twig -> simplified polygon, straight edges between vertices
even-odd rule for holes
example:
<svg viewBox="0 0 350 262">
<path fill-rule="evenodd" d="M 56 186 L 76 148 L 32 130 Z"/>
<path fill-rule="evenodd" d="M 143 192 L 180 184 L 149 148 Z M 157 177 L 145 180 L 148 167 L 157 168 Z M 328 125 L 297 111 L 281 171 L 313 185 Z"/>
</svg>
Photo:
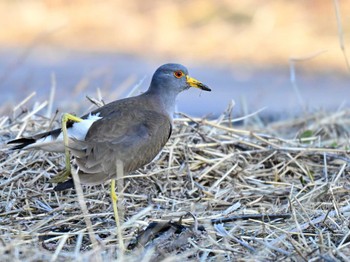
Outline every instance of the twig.
<svg viewBox="0 0 350 262">
<path fill-rule="evenodd" d="M 337 21 L 338 32 L 339 42 L 340 47 L 343 53 L 343 54 L 348 71 L 350 72 L 350 67 L 349 60 L 348 60 L 346 48 L 344 42 L 344 37 L 343 30 L 339 5 L 338 0 L 333 0 Z"/>
<path fill-rule="evenodd" d="M 279 219 L 288 219 L 292 216 L 289 214 L 250 214 L 246 215 L 240 215 L 222 218 L 215 219 L 211 219 L 211 223 L 214 224 L 231 222 L 239 220 L 247 220 L 251 219 L 258 220 L 267 221 L 271 221 Z"/>
<path fill-rule="evenodd" d="M 326 217 L 333 217 L 339 213 L 335 210 L 332 211 L 328 212 L 327 214 L 323 214 L 314 219 L 313 219 L 309 222 L 303 223 L 305 224 L 300 225 L 299 229 L 298 231 L 298 228 L 294 228 L 290 230 L 287 234 L 284 234 L 279 237 L 275 239 L 270 242 L 271 245 L 276 245 L 281 242 L 290 235 L 293 234 L 300 233 L 299 230 L 306 230 L 308 227 L 312 225 L 315 226 L 315 225 L 324 221 Z M 350 205 L 347 205 L 347 206 L 340 208 L 339 212 L 342 213 L 349 212 L 350 210 Z"/>
</svg>

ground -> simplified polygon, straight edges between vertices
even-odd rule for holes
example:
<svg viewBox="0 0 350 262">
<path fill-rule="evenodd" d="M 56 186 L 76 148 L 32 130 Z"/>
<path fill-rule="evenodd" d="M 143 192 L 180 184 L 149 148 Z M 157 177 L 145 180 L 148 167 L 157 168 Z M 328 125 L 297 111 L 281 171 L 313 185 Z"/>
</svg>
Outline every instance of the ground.
<svg viewBox="0 0 350 262">
<path fill-rule="evenodd" d="M 260 261 L 284 260 L 295 261 L 346 261 L 350 255 L 349 240 L 349 147 L 349 110 L 330 113 L 320 112 L 272 123 L 264 123 L 255 115 L 238 122 L 231 118 L 231 110 L 212 120 L 191 118 L 182 114 L 176 119 L 173 135 L 161 154 L 150 164 L 118 182 L 119 207 L 121 227 L 117 229 L 114 220 L 108 184 L 83 188 L 83 195 L 87 208 L 88 216 L 84 216 L 75 190 L 55 193 L 49 179 L 64 168 L 64 155 L 37 151 L 11 151 L 5 143 L 15 136 L 33 134 L 60 125 L 54 116 L 47 118 L 23 105 L 14 110 L 13 116 L 0 116 L 0 200 L 0 232 L 1 240 L 0 261 L 58 261 L 95 260 L 144 261 L 157 260 L 178 261 L 182 259 L 213 261 L 221 260 Z M 87 229 L 87 220 L 91 221 L 92 227 Z"/>
</svg>

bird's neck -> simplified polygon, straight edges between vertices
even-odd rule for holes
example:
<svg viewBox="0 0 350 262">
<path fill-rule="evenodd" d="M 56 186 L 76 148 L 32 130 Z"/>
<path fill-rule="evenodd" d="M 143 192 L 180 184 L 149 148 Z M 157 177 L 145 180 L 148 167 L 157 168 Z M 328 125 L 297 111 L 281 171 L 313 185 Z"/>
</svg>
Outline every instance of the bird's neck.
<svg viewBox="0 0 350 262">
<path fill-rule="evenodd" d="M 164 111 L 172 121 L 175 109 L 175 107 L 177 94 L 169 93 L 169 92 L 165 94 L 148 90 L 144 95 L 151 100 L 154 106 L 154 110 L 159 111 L 159 112 L 164 114 Z"/>
</svg>

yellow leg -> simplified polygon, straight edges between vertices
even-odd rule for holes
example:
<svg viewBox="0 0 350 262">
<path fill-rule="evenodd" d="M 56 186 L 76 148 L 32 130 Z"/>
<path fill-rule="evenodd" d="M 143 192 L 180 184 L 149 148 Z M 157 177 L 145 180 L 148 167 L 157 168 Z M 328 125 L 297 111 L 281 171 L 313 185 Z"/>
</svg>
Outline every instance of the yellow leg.
<svg viewBox="0 0 350 262">
<path fill-rule="evenodd" d="M 63 182 L 68 179 L 68 178 L 71 174 L 70 156 L 69 147 L 68 149 L 69 140 L 67 132 L 67 123 L 69 120 L 77 122 L 80 122 L 84 120 L 80 118 L 75 116 L 68 113 L 65 113 L 62 118 L 62 130 L 65 148 L 65 158 L 66 170 L 62 172 L 55 177 L 50 180 L 50 182 L 56 183 Z"/>
<path fill-rule="evenodd" d="M 66 159 L 65 157 L 66 165 L 67 174 L 69 171 L 69 175 L 71 170 L 70 161 L 70 155 L 68 147 L 69 143 L 69 139 L 67 133 L 67 125 L 66 125 L 69 120 L 77 122 L 79 122 L 83 121 L 82 119 L 70 114 L 66 113 L 65 113 L 62 118 L 62 129 L 64 141 L 65 149 L 65 153 Z"/>
<path fill-rule="evenodd" d="M 118 196 L 116 195 L 115 186 L 115 181 L 113 178 L 111 181 L 111 190 L 110 194 L 111 194 L 112 203 L 114 214 L 115 221 L 117 226 L 117 231 L 119 246 L 122 252 L 123 251 L 125 250 L 122 234 L 122 229 L 121 231 L 119 216 L 117 203 L 118 201 Z"/>
<path fill-rule="evenodd" d="M 114 214 L 115 220 L 118 227 L 119 227 L 119 217 L 117 204 L 118 200 L 118 198 L 115 191 L 115 181 L 113 178 L 111 181 L 111 189 L 110 196 L 111 194 L 112 203 Z"/>
</svg>

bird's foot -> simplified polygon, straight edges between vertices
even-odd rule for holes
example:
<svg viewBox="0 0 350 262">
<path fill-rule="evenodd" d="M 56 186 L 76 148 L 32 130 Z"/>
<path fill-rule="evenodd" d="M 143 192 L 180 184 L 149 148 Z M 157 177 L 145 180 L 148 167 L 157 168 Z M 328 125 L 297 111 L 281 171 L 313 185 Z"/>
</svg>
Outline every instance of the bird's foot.
<svg viewBox="0 0 350 262">
<path fill-rule="evenodd" d="M 70 178 L 71 177 L 71 173 L 70 170 L 64 170 L 62 171 L 48 181 L 51 183 L 60 183 L 64 182 Z"/>
</svg>

